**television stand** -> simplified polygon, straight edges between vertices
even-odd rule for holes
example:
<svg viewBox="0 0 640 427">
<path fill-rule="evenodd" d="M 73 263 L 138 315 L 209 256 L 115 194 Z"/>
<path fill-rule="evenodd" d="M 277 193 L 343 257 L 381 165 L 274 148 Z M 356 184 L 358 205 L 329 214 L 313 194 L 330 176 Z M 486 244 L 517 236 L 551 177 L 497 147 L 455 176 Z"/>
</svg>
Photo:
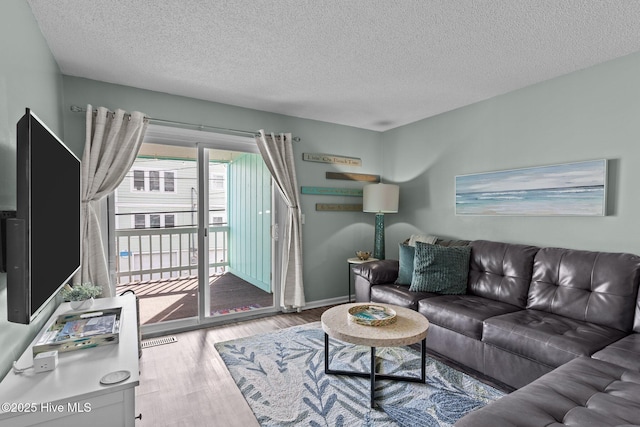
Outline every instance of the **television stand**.
<svg viewBox="0 0 640 427">
<path fill-rule="evenodd" d="M 112 298 L 96 299 L 90 311 L 98 311 L 109 308 L 122 307 L 119 342 L 81 350 L 59 353 L 57 369 L 48 372 L 36 373 L 31 369 L 16 375 L 11 369 L 0 384 L 0 425 L 39 426 L 58 426 L 63 427 L 82 426 L 101 427 L 122 426 L 133 427 L 135 423 L 135 388 L 139 383 L 138 332 L 135 295 L 130 294 Z M 41 335 L 61 314 L 71 311 L 69 303 L 62 303 L 45 324 L 42 330 L 18 360 L 17 367 L 33 365 L 32 347 Z M 130 377 L 124 381 L 111 385 L 100 385 L 100 379 L 110 373 L 123 370 L 130 371 Z"/>
</svg>

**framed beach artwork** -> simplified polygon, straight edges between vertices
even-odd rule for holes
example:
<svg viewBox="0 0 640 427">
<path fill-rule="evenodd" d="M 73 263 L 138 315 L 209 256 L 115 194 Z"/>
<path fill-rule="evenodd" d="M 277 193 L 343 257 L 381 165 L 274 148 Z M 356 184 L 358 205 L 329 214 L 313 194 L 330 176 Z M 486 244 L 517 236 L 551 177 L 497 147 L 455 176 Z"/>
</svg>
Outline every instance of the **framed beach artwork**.
<svg viewBox="0 0 640 427">
<path fill-rule="evenodd" d="M 598 160 L 527 168 L 456 176 L 455 180 L 456 202 L 456 215 L 517 215 L 550 216 L 560 215 L 575 216 L 606 216 L 606 194 L 607 162 L 603 159 Z"/>
</svg>

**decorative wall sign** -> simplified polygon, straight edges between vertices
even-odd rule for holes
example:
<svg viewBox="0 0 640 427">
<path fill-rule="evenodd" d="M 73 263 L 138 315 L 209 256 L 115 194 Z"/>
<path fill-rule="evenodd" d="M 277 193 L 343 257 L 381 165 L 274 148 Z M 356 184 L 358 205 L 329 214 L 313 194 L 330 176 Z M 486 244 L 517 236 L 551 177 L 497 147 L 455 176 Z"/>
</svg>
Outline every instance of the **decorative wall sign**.
<svg viewBox="0 0 640 427">
<path fill-rule="evenodd" d="M 327 211 L 346 212 L 350 212 L 357 211 L 362 212 L 363 206 L 362 204 L 328 204 L 316 203 L 316 211 Z"/>
<path fill-rule="evenodd" d="M 312 187 L 302 186 L 301 189 L 301 194 L 314 195 L 346 196 L 361 197 L 363 196 L 363 190 L 355 188 L 343 188 L 321 187 Z"/>
<path fill-rule="evenodd" d="M 561 215 L 584 216 L 606 216 L 606 192 L 607 164 L 605 159 L 599 160 L 511 170 L 456 176 L 455 180 L 456 192 L 456 215 L 525 215 L 548 216 Z"/>
<path fill-rule="evenodd" d="M 351 173 L 326 172 L 326 179 L 332 179 L 345 180 L 358 181 L 371 182 L 380 183 L 380 176 L 378 175 L 363 174 Z"/>
<path fill-rule="evenodd" d="M 349 166 L 354 166 L 358 167 L 362 166 L 362 161 L 360 158 L 341 156 L 329 154 L 317 153 L 303 153 L 303 160 L 308 161 L 324 163 L 337 164 Z"/>
</svg>

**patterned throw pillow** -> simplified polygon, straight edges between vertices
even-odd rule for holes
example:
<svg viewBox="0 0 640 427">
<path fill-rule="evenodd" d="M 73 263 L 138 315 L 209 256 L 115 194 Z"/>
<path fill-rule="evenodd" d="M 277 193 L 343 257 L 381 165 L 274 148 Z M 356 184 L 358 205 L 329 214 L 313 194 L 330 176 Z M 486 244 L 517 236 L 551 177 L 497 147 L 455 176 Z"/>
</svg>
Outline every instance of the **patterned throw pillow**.
<svg viewBox="0 0 640 427">
<path fill-rule="evenodd" d="M 466 294 L 471 246 L 455 246 L 447 247 L 417 242 L 414 261 L 414 270 L 409 291 L 416 291 L 433 292 L 441 294 Z"/>
<path fill-rule="evenodd" d="M 410 285 L 412 280 L 414 264 L 415 247 L 404 244 L 399 244 L 399 271 L 397 279 L 394 284 L 405 285 Z"/>
</svg>

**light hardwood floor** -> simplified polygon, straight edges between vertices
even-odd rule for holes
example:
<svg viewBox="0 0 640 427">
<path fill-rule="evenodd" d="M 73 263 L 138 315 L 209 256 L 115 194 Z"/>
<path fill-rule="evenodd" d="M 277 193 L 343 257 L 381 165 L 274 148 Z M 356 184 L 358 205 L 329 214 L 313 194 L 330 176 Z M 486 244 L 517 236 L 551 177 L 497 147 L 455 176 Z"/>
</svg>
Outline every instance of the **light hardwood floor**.
<svg viewBox="0 0 640 427">
<path fill-rule="evenodd" d="M 195 427 L 203 426 L 248 427 L 258 426 L 257 420 L 235 384 L 214 346 L 215 343 L 268 332 L 279 329 L 320 320 L 321 314 L 330 307 L 324 307 L 291 314 L 280 314 L 268 317 L 176 334 L 178 342 L 144 349 L 140 362 L 140 384 L 136 391 L 136 415 L 142 413 L 142 419 L 135 422 L 138 427 L 184 426 Z"/>
</svg>

